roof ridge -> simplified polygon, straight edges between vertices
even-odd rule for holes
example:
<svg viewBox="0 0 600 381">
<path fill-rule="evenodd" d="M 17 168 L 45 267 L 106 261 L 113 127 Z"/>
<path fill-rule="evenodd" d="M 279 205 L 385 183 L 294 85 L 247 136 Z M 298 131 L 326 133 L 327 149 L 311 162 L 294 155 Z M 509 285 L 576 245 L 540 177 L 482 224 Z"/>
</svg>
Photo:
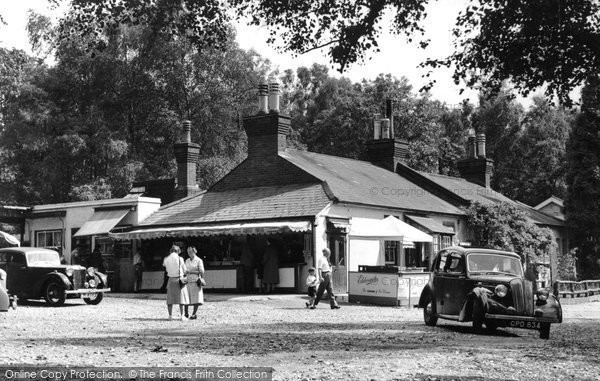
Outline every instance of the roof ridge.
<svg viewBox="0 0 600 381">
<path fill-rule="evenodd" d="M 376 166 L 376 165 L 366 160 L 357 159 L 339 156 L 332 155 L 321 153 L 305 150 L 301 150 L 293 148 L 287 148 L 283 151 L 278 151 L 284 153 L 288 151 L 292 151 L 299 152 L 308 153 L 314 155 L 325 156 L 330 157 L 334 159 L 339 159 L 355 161 L 372 165 Z M 382 167 L 377 167 L 380 168 Z"/>
</svg>

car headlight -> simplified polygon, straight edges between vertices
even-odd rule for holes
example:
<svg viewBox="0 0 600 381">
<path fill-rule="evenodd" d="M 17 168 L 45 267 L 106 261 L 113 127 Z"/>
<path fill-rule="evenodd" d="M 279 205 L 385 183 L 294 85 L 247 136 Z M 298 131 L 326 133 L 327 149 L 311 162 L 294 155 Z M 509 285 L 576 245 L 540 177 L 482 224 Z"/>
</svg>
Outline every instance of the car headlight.
<svg viewBox="0 0 600 381">
<path fill-rule="evenodd" d="M 506 286 L 501 284 L 496 286 L 494 291 L 497 297 L 498 296 L 500 298 L 506 297 L 508 290 Z"/>
<path fill-rule="evenodd" d="M 91 278 L 88 282 L 90 288 L 95 288 L 97 286 L 96 281 L 97 280 L 92 279 Z"/>
<path fill-rule="evenodd" d="M 547 300 L 549 295 L 549 291 L 546 289 L 541 289 L 537 290 L 537 296 L 538 300 L 542 301 L 546 301 Z"/>
<path fill-rule="evenodd" d="M 87 270 L 87 272 L 88 276 L 93 277 L 95 273 L 95 268 L 93 267 L 89 267 Z"/>
<path fill-rule="evenodd" d="M 67 271 L 65 271 L 67 276 L 69 277 L 73 276 L 74 270 L 74 269 L 70 267 L 65 270 Z"/>
</svg>

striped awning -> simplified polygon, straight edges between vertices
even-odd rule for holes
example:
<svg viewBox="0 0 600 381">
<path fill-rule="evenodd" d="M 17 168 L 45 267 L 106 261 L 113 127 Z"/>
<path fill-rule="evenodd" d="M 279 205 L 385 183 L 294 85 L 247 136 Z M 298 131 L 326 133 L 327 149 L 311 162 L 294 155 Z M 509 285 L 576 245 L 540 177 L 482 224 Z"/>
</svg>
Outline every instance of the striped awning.
<svg viewBox="0 0 600 381">
<path fill-rule="evenodd" d="M 246 235 L 264 235 L 295 232 L 301 232 L 310 231 L 312 224 L 308 221 L 279 221 L 275 222 L 268 222 L 246 223 L 219 225 L 195 226 L 166 227 L 142 229 L 137 229 L 129 232 L 117 233 L 109 233 L 110 237 L 117 240 L 144 239 L 154 239 L 168 237 L 176 238 L 183 237 L 214 236 L 225 235 L 229 236 Z"/>
</svg>

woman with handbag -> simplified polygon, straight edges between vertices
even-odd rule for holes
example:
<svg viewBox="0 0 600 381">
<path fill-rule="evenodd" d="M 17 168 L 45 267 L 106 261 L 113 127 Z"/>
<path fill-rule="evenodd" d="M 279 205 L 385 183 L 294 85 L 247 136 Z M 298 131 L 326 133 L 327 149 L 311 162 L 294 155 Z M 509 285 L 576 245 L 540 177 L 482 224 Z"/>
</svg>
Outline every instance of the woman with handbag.
<svg viewBox="0 0 600 381">
<path fill-rule="evenodd" d="M 183 258 L 179 257 L 180 249 L 177 245 L 173 245 L 170 250 L 170 254 L 163 260 L 163 265 L 166 270 L 168 278 L 167 289 L 167 298 L 166 298 L 169 317 L 169 320 L 172 320 L 172 310 L 173 304 L 179 304 L 181 320 L 187 320 L 184 316 L 184 305 L 189 304 L 189 297 L 186 285 L 187 280 L 186 275 L 186 270 Z"/>
<path fill-rule="evenodd" d="M 185 316 L 192 320 L 197 319 L 197 312 L 199 305 L 204 304 L 203 292 L 202 287 L 205 283 L 203 278 L 204 272 L 204 268 L 203 261 L 197 255 L 197 249 L 193 246 L 188 246 L 187 251 L 189 257 L 185 262 L 186 269 L 188 276 L 188 282 L 186 286 L 190 297 L 189 304 L 193 306 L 193 311 L 191 316 L 188 315 L 188 305 L 185 306 Z"/>
</svg>

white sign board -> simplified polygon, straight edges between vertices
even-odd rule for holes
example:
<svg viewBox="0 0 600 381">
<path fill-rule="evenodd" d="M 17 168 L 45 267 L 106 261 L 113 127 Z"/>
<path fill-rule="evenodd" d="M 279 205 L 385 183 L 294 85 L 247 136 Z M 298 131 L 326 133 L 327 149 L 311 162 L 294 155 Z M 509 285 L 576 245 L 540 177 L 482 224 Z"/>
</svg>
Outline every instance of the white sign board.
<svg viewBox="0 0 600 381">
<path fill-rule="evenodd" d="M 357 300 L 361 300 L 375 304 L 383 303 L 395 305 L 397 300 L 398 284 L 398 277 L 397 273 L 392 273 L 388 274 L 384 273 L 349 272 L 348 277 L 348 284 L 349 294 L 353 297 L 358 297 Z"/>
</svg>

